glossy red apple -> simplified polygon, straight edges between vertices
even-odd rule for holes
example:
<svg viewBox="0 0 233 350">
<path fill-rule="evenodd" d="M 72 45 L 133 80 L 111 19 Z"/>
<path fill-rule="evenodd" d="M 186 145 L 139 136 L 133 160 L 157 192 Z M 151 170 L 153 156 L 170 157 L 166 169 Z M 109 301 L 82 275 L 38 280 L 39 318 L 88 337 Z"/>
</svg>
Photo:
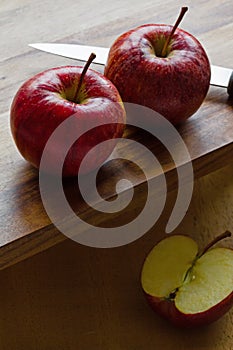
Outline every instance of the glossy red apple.
<svg viewBox="0 0 233 350">
<path fill-rule="evenodd" d="M 148 24 L 140 26 L 125 33 L 118 37 L 111 47 L 105 69 L 105 76 L 109 78 L 118 89 L 124 102 L 130 102 L 142 105 L 150 108 L 158 112 L 174 124 L 182 122 L 194 114 L 198 109 L 202 103 L 208 91 L 210 80 L 210 64 L 206 53 L 200 42 L 191 34 L 181 29 L 176 28 L 187 8 L 182 8 L 183 13 L 180 16 L 174 27 L 169 25 L 161 24 Z"/>
<path fill-rule="evenodd" d="M 233 249 L 219 247 L 210 249 L 217 241 L 231 235 L 227 232 L 219 237 L 214 241 L 200 254 L 198 252 L 198 247 L 196 242 L 188 236 L 176 235 L 172 235 L 159 242 L 152 250 L 147 257 L 144 263 L 141 276 L 142 287 L 149 304 L 155 312 L 167 319 L 177 326 L 186 327 L 194 327 L 208 324 L 215 321 L 227 312 L 233 304 Z"/>
<path fill-rule="evenodd" d="M 105 77 L 101 74 L 91 69 L 86 70 L 95 56 L 92 56 L 84 69 L 79 66 L 67 66 L 50 69 L 36 75 L 24 83 L 18 91 L 13 101 L 11 108 L 11 129 L 16 144 L 23 157 L 36 167 L 39 168 L 42 153 L 47 142 L 51 135 L 62 122 L 74 114 L 78 120 L 75 126 L 79 131 L 82 130 L 84 125 L 89 125 L 94 119 L 98 126 L 83 135 L 73 144 L 66 157 L 63 169 L 63 176 L 72 176 L 77 175 L 81 161 L 88 151 L 101 142 L 110 139 L 120 138 L 123 133 L 125 121 L 125 111 L 119 93 L 113 84 Z M 100 151 L 92 153 L 88 160 L 88 164 L 81 170 L 84 174 L 96 168 L 106 160 L 113 150 L 114 144 L 111 145 L 102 147 Z M 45 170 L 52 174 L 55 168 L 54 163 L 56 158 L 56 154 L 61 151 L 63 143 L 54 145 L 49 162 Z M 70 130 L 66 130 L 66 134 L 64 134 L 64 140 L 69 137 Z M 107 125 L 102 125 L 103 121 Z"/>
</svg>

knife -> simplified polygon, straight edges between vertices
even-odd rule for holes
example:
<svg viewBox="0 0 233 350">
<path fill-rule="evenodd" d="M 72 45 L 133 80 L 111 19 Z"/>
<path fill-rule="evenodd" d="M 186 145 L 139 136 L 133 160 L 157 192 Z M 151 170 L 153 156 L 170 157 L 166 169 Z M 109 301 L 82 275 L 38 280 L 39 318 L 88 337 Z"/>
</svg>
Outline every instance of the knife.
<svg viewBox="0 0 233 350">
<path fill-rule="evenodd" d="M 91 53 L 94 52 L 96 55 L 95 62 L 96 64 L 105 65 L 107 61 L 109 50 L 109 48 L 101 47 L 80 45 L 74 44 L 48 43 L 36 43 L 32 44 L 29 44 L 29 46 L 39 50 L 65 57 L 82 61 L 87 61 Z M 222 87 L 227 88 L 227 92 L 231 98 L 233 96 L 233 70 L 231 69 L 218 66 L 214 65 L 211 65 L 211 78 L 210 85 Z"/>
</svg>

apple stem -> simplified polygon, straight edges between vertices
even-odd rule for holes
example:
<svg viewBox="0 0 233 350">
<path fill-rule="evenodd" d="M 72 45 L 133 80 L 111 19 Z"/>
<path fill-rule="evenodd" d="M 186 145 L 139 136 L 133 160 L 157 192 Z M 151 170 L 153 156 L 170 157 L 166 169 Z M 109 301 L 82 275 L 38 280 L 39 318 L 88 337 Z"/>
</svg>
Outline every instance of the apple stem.
<svg viewBox="0 0 233 350">
<path fill-rule="evenodd" d="M 226 231 L 215 238 L 205 247 L 201 254 L 199 254 L 199 258 L 203 255 L 214 245 L 218 242 L 226 238 L 231 237 L 231 233 L 230 231 Z"/>
<path fill-rule="evenodd" d="M 86 73 L 89 67 L 92 62 L 96 57 L 97 56 L 93 53 L 92 52 L 88 59 L 84 67 L 80 77 L 76 91 L 74 97 L 73 101 L 76 102 L 78 99 L 78 95 L 82 84 Z"/>
<path fill-rule="evenodd" d="M 161 57 L 165 57 L 167 52 L 167 48 L 175 31 L 182 20 L 184 16 L 184 14 L 188 11 L 188 7 L 182 7 L 178 18 L 174 25 L 172 30 L 165 43 L 163 47 L 162 54 L 161 52 Z"/>
</svg>

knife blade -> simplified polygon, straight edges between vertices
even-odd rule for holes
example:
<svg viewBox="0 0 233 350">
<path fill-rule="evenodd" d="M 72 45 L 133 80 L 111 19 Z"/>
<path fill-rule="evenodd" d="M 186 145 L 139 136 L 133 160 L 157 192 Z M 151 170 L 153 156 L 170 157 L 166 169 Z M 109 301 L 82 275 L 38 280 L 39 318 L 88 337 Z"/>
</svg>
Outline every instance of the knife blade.
<svg viewBox="0 0 233 350">
<path fill-rule="evenodd" d="M 95 52 L 96 56 L 94 63 L 96 64 L 105 65 L 107 61 L 109 50 L 109 48 L 103 47 L 90 46 L 74 44 L 50 43 L 32 43 L 34 44 L 29 44 L 29 46 L 39 50 L 65 57 L 82 61 L 87 61 L 89 57 L 91 52 Z M 211 78 L 210 85 L 222 87 L 227 89 L 229 96 L 233 96 L 233 70 L 228 68 L 220 67 L 222 66 L 211 65 Z"/>
<path fill-rule="evenodd" d="M 102 47 L 89 46 L 72 44 L 48 43 L 37 43 L 33 44 L 29 44 L 29 46 L 42 51 L 53 54 L 61 56 L 68 58 L 75 59 L 81 61 L 87 61 L 89 57 L 92 52 L 96 54 L 96 57 L 94 63 L 102 65 L 105 65 L 108 56 L 109 50 L 108 48 Z"/>
</svg>

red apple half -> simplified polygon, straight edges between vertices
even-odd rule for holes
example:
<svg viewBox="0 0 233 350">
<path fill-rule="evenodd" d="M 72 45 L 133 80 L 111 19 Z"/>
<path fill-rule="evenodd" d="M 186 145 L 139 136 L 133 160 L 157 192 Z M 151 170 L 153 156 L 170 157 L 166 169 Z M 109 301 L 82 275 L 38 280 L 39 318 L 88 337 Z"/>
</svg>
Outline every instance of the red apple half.
<svg viewBox="0 0 233 350">
<path fill-rule="evenodd" d="M 171 235 L 158 243 L 152 250 L 147 257 L 144 263 L 141 276 L 142 287 L 148 302 L 153 310 L 170 321 L 177 326 L 186 327 L 191 327 L 205 325 L 215 321 L 227 312 L 233 304 L 233 250 L 226 248 L 213 248 L 208 250 L 203 254 L 198 254 L 198 247 L 196 242 L 189 237 L 180 235 Z"/>
<path fill-rule="evenodd" d="M 162 24 L 147 24 L 138 27 L 127 32 L 118 37 L 111 47 L 105 69 L 105 74 L 113 83 L 117 88 L 124 102 L 130 102 L 142 105 L 151 108 L 169 120 L 172 124 L 177 124 L 182 122 L 194 114 L 198 109 L 202 103 L 208 91 L 210 80 L 210 64 L 206 53 L 200 42 L 191 34 L 181 29 L 177 28 L 171 39 L 164 56 L 162 54 L 165 43 L 172 31 L 173 26 Z"/>
<path fill-rule="evenodd" d="M 91 69 L 86 72 L 77 95 L 77 90 L 79 81 L 83 68 L 78 66 L 65 66 L 49 69 L 36 75 L 24 83 L 19 89 L 13 101 L 11 108 L 11 129 L 16 144 L 23 157 L 36 167 L 39 168 L 42 153 L 47 142 L 51 135 L 62 122 L 74 114 L 77 120 L 75 127 L 80 133 L 85 125 L 89 125 L 94 120 L 99 127 L 97 127 L 84 134 L 73 144 L 66 157 L 63 169 L 63 176 L 72 176 L 77 175 L 80 164 L 84 157 L 94 146 L 103 141 L 110 139 L 120 138 L 123 133 L 125 121 L 125 110 L 120 96 L 114 85 L 105 77 L 101 74 Z M 106 146 L 102 147 L 101 152 L 92 152 L 87 164 L 82 172 L 86 173 L 96 168 L 104 162 L 112 152 L 115 144 L 111 142 L 110 146 Z M 47 169 L 43 170 L 53 173 L 56 154 L 62 151 L 63 143 L 54 145 L 54 146 Z M 66 130 L 64 136 L 64 140 L 69 137 L 70 130 Z M 107 125 L 102 125 L 104 121 Z"/>
</svg>

